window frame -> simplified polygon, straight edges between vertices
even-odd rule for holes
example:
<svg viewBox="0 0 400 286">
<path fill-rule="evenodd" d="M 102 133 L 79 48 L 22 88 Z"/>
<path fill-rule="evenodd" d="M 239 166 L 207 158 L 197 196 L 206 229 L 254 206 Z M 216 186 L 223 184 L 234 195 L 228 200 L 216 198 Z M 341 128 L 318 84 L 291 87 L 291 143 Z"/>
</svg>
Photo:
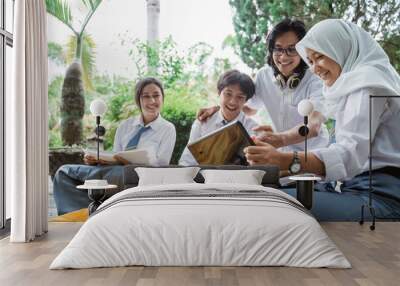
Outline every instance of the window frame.
<svg viewBox="0 0 400 286">
<path fill-rule="evenodd" d="M 0 0 L 1 9 L 0 34 L 0 64 L 1 62 L 0 71 L 0 140 L 0 237 L 9 232 L 10 228 L 10 219 L 6 219 L 6 199 L 5 176 L 5 118 L 5 109 L 6 87 L 6 61 L 7 57 L 6 52 L 7 46 L 13 49 L 13 34 L 6 30 L 6 17 L 8 16 L 12 17 L 15 15 L 6 15 L 6 0 Z M 14 14 L 15 0 L 12 0 L 12 2 L 8 1 L 7 3 L 12 3 L 13 7 L 11 8 Z"/>
</svg>

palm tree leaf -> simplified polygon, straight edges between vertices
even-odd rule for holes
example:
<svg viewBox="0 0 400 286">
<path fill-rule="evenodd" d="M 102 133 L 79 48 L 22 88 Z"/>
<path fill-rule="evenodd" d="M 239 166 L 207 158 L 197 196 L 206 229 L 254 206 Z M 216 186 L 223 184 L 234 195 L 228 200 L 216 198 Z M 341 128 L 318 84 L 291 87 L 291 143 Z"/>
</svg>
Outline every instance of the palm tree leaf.
<svg viewBox="0 0 400 286">
<path fill-rule="evenodd" d="M 75 31 L 72 26 L 72 17 L 71 10 L 67 2 L 65 2 L 62 0 L 46 0 L 46 6 L 47 12 L 53 16 L 66 25 L 75 33 Z"/>
<path fill-rule="evenodd" d="M 93 1 L 85 0 L 81 0 L 82 2 L 87 8 L 92 10 L 93 8 L 93 6 L 91 2 Z"/>
<path fill-rule="evenodd" d="M 52 60 L 57 64 L 61 65 L 65 64 L 66 60 L 65 59 L 65 55 L 63 49 L 63 47 L 59 44 L 54 42 L 48 41 L 48 58 Z"/>
<path fill-rule="evenodd" d="M 81 0 L 86 7 L 90 8 L 90 10 L 88 14 L 86 16 L 82 24 L 80 34 L 83 34 L 84 30 L 85 30 L 86 26 L 95 12 L 99 5 L 101 4 L 102 0 Z"/>
<path fill-rule="evenodd" d="M 98 7 L 102 1 L 103 0 L 81 0 L 84 5 L 89 9 L 93 11 L 95 11 Z"/>
<path fill-rule="evenodd" d="M 93 76 L 94 72 L 95 62 L 95 55 L 96 57 L 95 50 L 96 46 L 94 41 L 93 40 L 90 35 L 86 34 L 84 34 L 82 44 L 82 56 L 81 60 L 83 73 L 83 78 L 84 84 L 87 89 L 92 90 L 94 89 L 92 81 Z"/>
<path fill-rule="evenodd" d="M 68 38 L 66 46 L 67 47 L 66 52 L 66 62 L 67 64 L 71 64 L 75 59 L 76 52 L 77 40 L 76 36 L 72 35 Z"/>
<path fill-rule="evenodd" d="M 92 81 L 93 76 L 94 72 L 95 62 L 95 51 L 96 45 L 94 41 L 90 35 L 84 33 L 82 41 L 82 50 L 80 62 L 82 67 L 82 77 L 85 89 L 90 90 L 94 89 Z M 76 56 L 76 50 L 77 40 L 75 36 L 70 36 L 67 43 L 66 60 L 67 64 L 71 64 L 75 60 Z"/>
</svg>

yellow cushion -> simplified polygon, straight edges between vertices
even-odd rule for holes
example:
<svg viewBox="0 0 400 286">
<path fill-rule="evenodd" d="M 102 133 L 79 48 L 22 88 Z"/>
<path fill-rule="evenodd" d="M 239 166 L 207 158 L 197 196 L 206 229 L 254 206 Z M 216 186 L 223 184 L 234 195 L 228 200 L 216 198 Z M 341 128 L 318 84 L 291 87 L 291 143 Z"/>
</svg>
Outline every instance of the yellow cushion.
<svg viewBox="0 0 400 286">
<path fill-rule="evenodd" d="M 85 222 L 88 218 L 88 209 L 86 208 L 67 213 L 66 214 L 54 217 L 52 217 L 48 220 L 51 222 Z"/>
</svg>

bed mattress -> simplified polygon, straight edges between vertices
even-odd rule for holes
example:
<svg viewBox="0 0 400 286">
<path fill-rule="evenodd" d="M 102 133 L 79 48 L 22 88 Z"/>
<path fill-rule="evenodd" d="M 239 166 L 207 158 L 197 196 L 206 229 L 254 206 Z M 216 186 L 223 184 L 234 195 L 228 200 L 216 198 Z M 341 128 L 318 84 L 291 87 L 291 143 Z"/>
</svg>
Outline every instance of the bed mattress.
<svg viewBox="0 0 400 286">
<path fill-rule="evenodd" d="M 349 268 L 350 264 L 341 252 L 327 235 L 313 216 L 297 201 L 292 197 L 279 190 L 262 186 L 229 184 L 200 184 L 194 183 L 159 186 L 147 186 L 131 188 L 117 194 L 103 203 L 81 228 L 72 240 L 51 264 L 50 269 L 105 267 L 111 267 L 135 265 L 156 266 L 279 266 Z"/>
</svg>

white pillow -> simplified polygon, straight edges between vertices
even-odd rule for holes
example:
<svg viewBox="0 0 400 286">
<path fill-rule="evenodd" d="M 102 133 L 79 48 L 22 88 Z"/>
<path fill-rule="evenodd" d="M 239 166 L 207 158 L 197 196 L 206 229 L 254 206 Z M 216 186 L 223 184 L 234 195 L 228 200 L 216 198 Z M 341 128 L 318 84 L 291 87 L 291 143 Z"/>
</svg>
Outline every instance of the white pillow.
<svg viewBox="0 0 400 286">
<path fill-rule="evenodd" d="M 200 172 L 204 178 L 206 183 L 231 183 L 242 184 L 257 185 L 261 185 L 263 177 L 266 172 L 262 170 L 219 170 L 209 169 L 207 170 L 203 170 Z"/>
<path fill-rule="evenodd" d="M 173 184 L 195 183 L 193 179 L 195 178 L 200 169 L 199 167 L 174 168 L 152 168 L 138 167 L 134 169 L 138 175 L 139 179 L 138 186 L 158 185 Z"/>
</svg>

